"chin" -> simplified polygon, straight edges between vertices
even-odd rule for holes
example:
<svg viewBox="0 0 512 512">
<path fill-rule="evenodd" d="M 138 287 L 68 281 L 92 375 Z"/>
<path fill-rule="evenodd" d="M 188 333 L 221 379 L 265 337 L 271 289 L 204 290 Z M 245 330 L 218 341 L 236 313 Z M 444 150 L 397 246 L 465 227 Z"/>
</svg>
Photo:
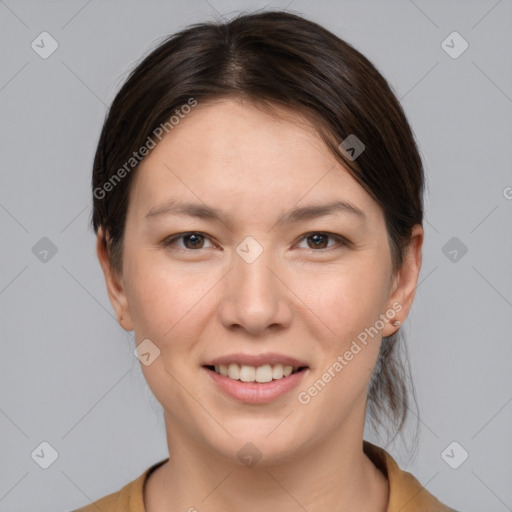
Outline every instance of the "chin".
<svg viewBox="0 0 512 512">
<path fill-rule="evenodd" d="M 282 418 L 274 419 L 261 420 L 256 426 L 254 420 L 248 419 L 238 422 L 236 426 L 227 429 L 233 437 L 227 435 L 213 439 L 206 440 L 212 450 L 230 461 L 249 467 L 256 465 L 261 466 L 273 466 L 285 463 L 297 456 L 308 442 L 303 437 L 305 433 L 303 424 L 300 429 L 300 433 L 293 429 L 286 428 L 282 425 L 278 426 Z"/>
</svg>

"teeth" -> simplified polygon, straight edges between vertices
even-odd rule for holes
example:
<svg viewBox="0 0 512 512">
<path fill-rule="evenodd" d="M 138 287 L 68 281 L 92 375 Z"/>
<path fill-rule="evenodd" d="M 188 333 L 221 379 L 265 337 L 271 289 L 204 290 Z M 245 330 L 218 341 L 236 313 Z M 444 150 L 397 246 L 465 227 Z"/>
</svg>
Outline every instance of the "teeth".
<svg viewBox="0 0 512 512">
<path fill-rule="evenodd" d="M 293 369 L 293 367 L 291 366 L 284 366 L 283 368 L 283 372 L 285 377 L 290 375 L 292 373 Z"/>
<path fill-rule="evenodd" d="M 283 365 L 281 364 L 277 364 L 273 366 L 272 371 L 272 378 L 275 379 L 279 379 L 283 377 L 284 376 Z"/>
<path fill-rule="evenodd" d="M 238 380 L 240 379 L 240 368 L 238 364 L 230 364 L 228 370 L 228 375 L 231 379 Z"/>
<path fill-rule="evenodd" d="M 255 374 L 255 378 L 256 382 L 258 382 L 263 383 L 272 381 L 273 377 L 272 365 L 264 365 L 257 368 L 256 367 Z"/>
<path fill-rule="evenodd" d="M 214 369 L 216 373 L 230 378 L 234 380 L 239 380 L 245 382 L 255 382 L 264 383 L 283 378 L 295 373 L 298 369 L 290 365 L 277 364 L 273 365 L 268 364 L 257 367 L 245 365 L 239 365 L 236 363 L 232 363 L 228 365 L 215 365 Z"/>
<path fill-rule="evenodd" d="M 248 366 L 242 365 L 240 368 L 240 380 L 244 382 L 253 382 L 255 381 L 256 371 L 255 367 Z"/>
</svg>

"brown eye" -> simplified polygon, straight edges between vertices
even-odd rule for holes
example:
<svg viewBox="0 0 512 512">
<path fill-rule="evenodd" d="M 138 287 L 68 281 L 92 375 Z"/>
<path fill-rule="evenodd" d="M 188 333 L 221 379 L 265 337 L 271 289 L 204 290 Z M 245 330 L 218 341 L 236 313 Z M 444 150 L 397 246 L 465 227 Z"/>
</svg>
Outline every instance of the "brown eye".
<svg viewBox="0 0 512 512">
<path fill-rule="evenodd" d="M 185 233 L 174 235 L 166 239 L 164 243 L 167 247 L 168 246 L 178 245 L 174 242 L 181 239 L 183 240 L 183 246 L 178 246 L 179 249 L 190 250 L 200 249 L 204 249 L 204 241 L 208 239 L 206 236 L 200 233 L 194 232 L 189 233 Z"/>
<path fill-rule="evenodd" d="M 305 240 L 308 246 L 307 248 L 316 251 L 320 251 L 325 249 L 329 250 L 332 248 L 336 248 L 336 244 L 328 245 L 329 239 L 334 239 L 338 241 L 341 246 L 345 245 L 344 239 L 340 236 L 329 233 L 317 232 L 312 233 L 304 235 L 301 241 Z"/>
<path fill-rule="evenodd" d="M 309 235 L 306 239 L 311 241 L 310 249 L 311 248 L 315 248 L 313 249 L 322 248 L 326 248 L 328 242 L 329 236 L 324 234 L 312 234 L 314 235 Z"/>
</svg>

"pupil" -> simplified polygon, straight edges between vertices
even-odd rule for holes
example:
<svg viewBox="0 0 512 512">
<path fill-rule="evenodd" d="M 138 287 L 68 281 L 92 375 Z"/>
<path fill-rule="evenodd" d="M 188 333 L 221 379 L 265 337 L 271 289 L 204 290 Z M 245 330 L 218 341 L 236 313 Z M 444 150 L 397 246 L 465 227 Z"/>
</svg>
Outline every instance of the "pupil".
<svg viewBox="0 0 512 512">
<path fill-rule="evenodd" d="M 187 237 L 190 243 L 191 239 L 193 241 L 191 242 L 193 246 L 197 246 L 197 245 L 200 241 L 200 236 L 196 234 L 190 234 L 192 235 L 188 235 Z M 195 238 L 195 242 L 194 240 Z"/>
<path fill-rule="evenodd" d="M 320 240 L 326 236 L 321 234 L 316 234 L 309 237 L 312 239 L 315 246 L 318 247 L 318 245 L 322 243 L 322 240 Z"/>
</svg>

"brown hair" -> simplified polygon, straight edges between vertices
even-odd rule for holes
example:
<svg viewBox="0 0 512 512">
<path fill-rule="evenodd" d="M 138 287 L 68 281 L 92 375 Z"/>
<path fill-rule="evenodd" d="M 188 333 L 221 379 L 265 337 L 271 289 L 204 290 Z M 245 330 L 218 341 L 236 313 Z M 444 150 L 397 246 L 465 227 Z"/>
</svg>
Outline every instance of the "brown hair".
<svg viewBox="0 0 512 512">
<path fill-rule="evenodd" d="M 385 217 L 394 271 L 401 267 L 413 225 L 422 224 L 424 177 L 422 163 L 412 132 L 401 106 L 387 82 L 370 61 L 349 44 L 319 25 L 294 14 L 276 11 L 241 15 L 227 22 L 196 24 L 166 38 L 135 67 L 113 101 L 105 120 L 95 155 L 92 180 L 93 196 L 92 225 L 96 233 L 100 225 L 108 236 L 103 239 L 108 248 L 112 269 L 121 271 L 123 236 L 131 183 L 134 175 L 127 163 L 135 170 L 137 162 L 133 157 L 158 127 L 169 122 L 170 117 L 191 100 L 200 102 L 228 96 L 237 96 L 271 107 L 273 103 L 290 107 L 308 116 L 334 157 L 345 166 L 381 207 Z M 384 339 L 369 389 L 367 405 L 372 426 L 384 425 L 385 420 L 391 420 L 396 434 L 402 429 L 407 415 L 408 403 L 407 376 L 397 348 L 401 336 L 398 332 Z M 354 160 L 338 147 L 350 135 L 355 135 L 365 146 L 365 150 Z"/>
</svg>

